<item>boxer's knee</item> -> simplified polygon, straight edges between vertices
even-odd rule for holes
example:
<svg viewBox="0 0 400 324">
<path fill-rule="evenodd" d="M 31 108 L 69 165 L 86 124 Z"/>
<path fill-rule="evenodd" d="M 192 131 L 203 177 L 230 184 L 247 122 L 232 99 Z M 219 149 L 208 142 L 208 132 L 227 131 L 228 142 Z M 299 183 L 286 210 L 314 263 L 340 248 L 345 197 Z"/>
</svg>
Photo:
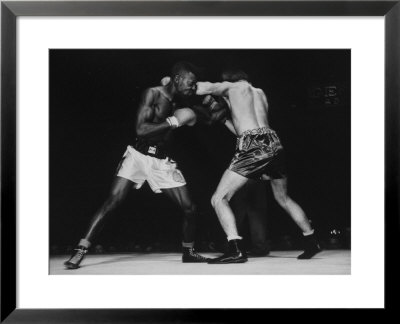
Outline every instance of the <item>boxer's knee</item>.
<svg viewBox="0 0 400 324">
<path fill-rule="evenodd" d="M 212 196 L 211 200 L 211 204 L 213 207 L 214 208 L 218 207 L 220 204 L 224 202 L 224 200 L 227 200 L 225 196 L 218 193 L 216 193 Z"/>
<path fill-rule="evenodd" d="M 188 223 L 194 223 L 196 219 L 196 206 L 193 204 L 189 204 L 191 205 L 184 206 L 183 209 L 184 225 L 186 221 Z"/>
<path fill-rule="evenodd" d="M 181 206 L 184 214 L 190 216 L 195 214 L 197 210 L 197 208 L 195 204 L 193 203 L 186 203 L 188 204 L 184 204 Z"/>
</svg>

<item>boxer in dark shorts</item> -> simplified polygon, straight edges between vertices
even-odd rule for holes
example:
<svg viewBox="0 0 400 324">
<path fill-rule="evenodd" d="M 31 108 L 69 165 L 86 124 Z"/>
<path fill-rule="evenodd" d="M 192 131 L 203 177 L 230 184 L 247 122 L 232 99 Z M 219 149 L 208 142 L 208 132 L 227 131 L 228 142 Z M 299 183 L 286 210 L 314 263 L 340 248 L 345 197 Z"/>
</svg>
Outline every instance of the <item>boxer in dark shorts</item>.
<svg viewBox="0 0 400 324">
<path fill-rule="evenodd" d="M 262 89 L 256 88 L 249 82 L 247 74 L 240 70 L 224 71 L 222 76 L 223 82 L 212 83 L 208 82 L 197 82 L 196 95 L 209 95 L 222 97 L 229 106 L 230 118 L 226 120 L 225 124 L 229 130 L 238 136 L 236 151 L 229 167 L 224 173 L 211 200 L 221 225 L 227 236 L 229 251 L 223 255 L 207 262 L 212 264 L 241 263 L 247 261 L 247 257 L 241 244 L 242 238 L 238 233 L 235 216 L 229 203 L 234 194 L 251 179 L 257 179 L 270 180 L 271 185 L 275 200 L 292 218 L 302 231 L 305 238 L 305 245 L 304 252 L 298 256 L 298 259 L 309 259 L 319 252 L 320 248 L 314 234 L 314 230 L 303 210 L 287 193 L 287 179 L 284 165 L 283 148 L 277 135 L 269 126 L 268 113 L 269 108 L 266 95 Z"/>
<path fill-rule="evenodd" d="M 235 154 L 228 169 L 250 179 L 257 180 L 263 176 L 272 179 L 281 179 L 286 177 L 286 172 L 285 168 L 283 147 L 275 131 L 264 127 L 246 131 L 237 138 L 236 149 Z"/>
</svg>

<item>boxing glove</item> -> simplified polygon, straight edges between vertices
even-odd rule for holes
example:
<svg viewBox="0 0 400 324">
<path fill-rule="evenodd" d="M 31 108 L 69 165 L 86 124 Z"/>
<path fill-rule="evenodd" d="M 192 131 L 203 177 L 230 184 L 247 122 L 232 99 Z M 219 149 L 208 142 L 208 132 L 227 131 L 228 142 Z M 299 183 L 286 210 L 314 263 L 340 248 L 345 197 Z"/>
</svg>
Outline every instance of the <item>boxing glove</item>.
<svg viewBox="0 0 400 324">
<path fill-rule="evenodd" d="M 224 123 L 227 118 L 229 118 L 229 109 L 227 105 L 224 100 L 217 100 L 217 98 L 215 98 L 209 95 L 206 95 L 202 102 L 203 108 L 204 106 L 207 110 L 209 115 L 209 118 L 211 123 L 220 122 Z"/>
<path fill-rule="evenodd" d="M 197 119 L 195 112 L 192 109 L 188 108 L 182 108 L 176 110 L 173 115 L 178 121 L 178 127 L 181 126 L 185 125 L 192 126 L 196 123 Z"/>
<path fill-rule="evenodd" d="M 219 122 L 223 124 L 224 124 L 226 120 L 230 118 L 230 112 L 228 108 L 226 107 L 224 107 L 222 108 L 211 112 L 210 119 L 212 124 L 213 123 Z"/>
<path fill-rule="evenodd" d="M 164 77 L 161 79 L 161 85 L 164 86 L 166 86 L 169 82 L 170 84 L 171 78 L 168 76 Z"/>
<path fill-rule="evenodd" d="M 215 110 L 218 110 L 220 107 L 219 103 L 210 95 L 206 95 L 202 101 L 202 105 L 206 107 L 207 108 L 209 112 L 211 112 Z"/>
</svg>

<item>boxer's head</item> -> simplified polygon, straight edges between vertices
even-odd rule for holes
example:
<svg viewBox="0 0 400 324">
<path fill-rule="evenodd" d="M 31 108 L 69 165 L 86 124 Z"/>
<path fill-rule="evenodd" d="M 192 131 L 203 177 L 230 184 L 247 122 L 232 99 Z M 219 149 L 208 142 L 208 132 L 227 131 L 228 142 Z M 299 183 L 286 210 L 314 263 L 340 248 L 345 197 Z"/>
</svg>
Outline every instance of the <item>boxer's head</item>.
<svg viewBox="0 0 400 324">
<path fill-rule="evenodd" d="M 242 81 L 248 81 L 249 83 L 249 75 L 242 70 L 238 69 L 230 69 L 222 72 L 221 76 L 223 81 L 233 82 Z"/>
<path fill-rule="evenodd" d="M 192 64 L 188 62 L 177 62 L 173 67 L 171 71 L 171 79 L 175 88 L 179 94 L 186 96 L 190 96 L 195 94 L 196 88 L 198 70 L 200 70 Z"/>
</svg>

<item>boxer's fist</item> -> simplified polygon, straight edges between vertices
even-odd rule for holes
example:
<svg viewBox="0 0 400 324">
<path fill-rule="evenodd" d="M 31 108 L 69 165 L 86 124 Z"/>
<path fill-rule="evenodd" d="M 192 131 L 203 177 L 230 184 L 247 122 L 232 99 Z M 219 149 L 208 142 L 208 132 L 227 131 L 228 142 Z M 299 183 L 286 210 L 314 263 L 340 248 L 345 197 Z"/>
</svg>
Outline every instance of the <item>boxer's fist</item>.
<svg viewBox="0 0 400 324">
<path fill-rule="evenodd" d="M 211 123 L 222 122 L 220 123 L 225 123 L 226 120 L 230 118 L 230 112 L 228 108 L 226 107 L 221 107 L 220 109 L 212 111 L 210 117 Z"/>
<path fill-rule="evenodd" d="M 223 99 L 217 100 L 217 98 L 215 98 L 209 95 L 208 95 L 206 96 L 205 96 L 202 102 L 203 107 L 205 107 L 208 113 L 209 117 L 209 121 L 211 124 L 216 122 L 220 122 L 224 123 L 227 118 L 229 118 L 229 109 L 226 103 Z"/>
<path fill-rule="evenodd" d="M 161 83 L 162 86 L 165 86 L 170 83 L 171 79 L 169 76 L 164 77 L 162 78 L 160 83 Z"/>
<path fill-rule="evenodd" d="M 188 108 L 180 108 L 182 109 L 177 109 L 174 113 L 174 117 L 176 117 L 179 123 L 179 126 L 187 125 L 189 126 L 193 126 L 196 122 L 197 118 L 195 113 L 192 109 Z"/>
<path fill-rule="evenodd" d="M 208 95 L 204 97 L 202 101 L 202 105 L 207 108 L 208 111 L 211 112 L 214 110 L 218 110 L 220 107 L 219 103 L 210 95 Z"/>
</svg>

